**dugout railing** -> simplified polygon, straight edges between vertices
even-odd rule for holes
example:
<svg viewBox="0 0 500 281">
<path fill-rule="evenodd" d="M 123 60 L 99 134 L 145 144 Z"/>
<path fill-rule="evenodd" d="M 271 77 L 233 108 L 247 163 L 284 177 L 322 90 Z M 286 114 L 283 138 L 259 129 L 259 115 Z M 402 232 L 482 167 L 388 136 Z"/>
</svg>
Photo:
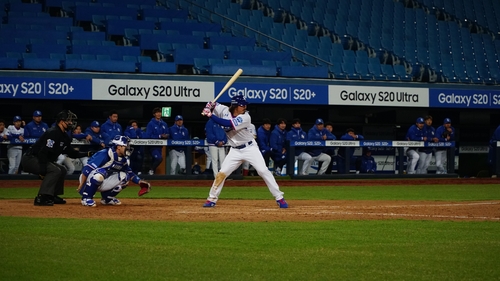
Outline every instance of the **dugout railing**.
<svg viewBox="0 0 500 281">
<path fill-rule="evenodd" d="M 295 174 L 296 161 L 295 157 L 288 157 L 287 166 L 288 168 L 286 173 L 292 178 L 300 179 L 303 178 L 312 179 L 317 177 L 324 178 L 333 178 L 374 177 L 434 177 L 438 176 L 443 177 L 456 177 L 455 168 L 455 142 L 444 142 L 432 143 L 424 142 L 384 140 L 362 141 L 350 141 L 329 140 L 325 141 L 292 141 L 287 145 L 288 151 L 288 155 L 295 155 L 295 151 L 296 147 L 345 147 L 347 156 L 350 154 L 350 150 L 359 147 L 393 147 L 395 152 L 393 156 L 396 159 L 394 173 L 390 174 L 369 174 L 359 175 L 351 173 L 341 174 L 323 175 L 319 176 L 315 175 L 302 176 Z M 419 175 L 411 175 L 405 174 L 406 159 L 405 150 L 408 147 L 430 147 L 437 148 L 441 147 L 447 149 L 447 156 L 446 169 L 448 173 L 444 175 L 429 174 Z M 133 139 L 130 145 L 151 146 L 164 146 L 168 147 L 181 146 L 186 146 L 186 175 L 167 175 L 168 165 L 166 168 L 165 175 L 154 176 L 160 178 L 162 177 L 180 179 L 186 178 L 193 179 L 213 179 L 213 175 L 209 174 L 196 175 L 192 175 L 193 157 L 194 146 L 207 146 L 206 141 L 197 139 L 183 140 Z M 496 168 L 495 166 L 496 175 L 500 175 L 500 149 L 496 149 Z M 16 139 L 13 143 L 25 145 L 31 145 L 37 141 L 33 138 L 27 138 L 23 143 Z M 87 141 L 73 140 L 73 145 L 89 145 Z M 348 156 L 345 160 L 346 171 L 350 171 L 351 160 Z M 11 144 L 11 141 L 4 141 L 0 143 L 4 146 Z M 500 140 L 496 145 L 500 148 Z M 5 157 L 1 160 L 7 160 Z M 168 159 L 163 160 L 168 162 Z"/>
</svg>

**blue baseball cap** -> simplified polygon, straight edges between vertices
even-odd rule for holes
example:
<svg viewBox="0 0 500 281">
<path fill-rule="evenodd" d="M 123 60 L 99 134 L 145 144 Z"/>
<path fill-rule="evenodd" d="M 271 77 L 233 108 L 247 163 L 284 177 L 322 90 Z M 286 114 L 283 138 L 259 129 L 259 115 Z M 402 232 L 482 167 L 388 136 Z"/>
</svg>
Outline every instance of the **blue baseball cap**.
<svg viewBox="0 0 500 281">
<path fill-rule="evenodd" d="M 38 110 L 36 110 L 35 112 L 34 110 L 33 116 L 36 117 L 42 116 L 42 112 Z"/>
<path fill-rule="evenodd" d="M 13 122 L 20 121 L 22 121 L 22 118 L 19 116 L 15 116 L 13 120 Z"/>
<path fill-rule="evenodd" d="M 419 124 L 423 124 L 424 123 L 424 119 L 422 117 L 418 117 L 420 118 L 417 118 L 416 123 Z"/>
<path fill-rule="evenodd" d="M 233 97 L 232 97 L 231 101 L 231 105 L 245 106 L 249 104 L 246 100 L 244 96 L 242 95 L 238 95 Z"/>
<path fill-rule="evenodd" d="M 91 127 L 100 127 L 100 123 L 98 121 L 94 121 L 91 123 Z"/>
<path fill-rule="evenodd" d="M 447 124 L 450 123 L 451 125 L 451 119 L 449 118 L 445 118 L 443 122 L 443 124 Z"/>
<path fill-rule="evenodd" d="M 323 119 L 319 118 L 317 120 L 316 118 L 315 125 L 321 124 L 325 124 L 324 123 Z"/>
<path fill-rule="evenodd" d="M 182 120 L 183 120 L 183 117 L 181 115 L 177 115 L 175 118 L 175 121 Z"/>
</svg>

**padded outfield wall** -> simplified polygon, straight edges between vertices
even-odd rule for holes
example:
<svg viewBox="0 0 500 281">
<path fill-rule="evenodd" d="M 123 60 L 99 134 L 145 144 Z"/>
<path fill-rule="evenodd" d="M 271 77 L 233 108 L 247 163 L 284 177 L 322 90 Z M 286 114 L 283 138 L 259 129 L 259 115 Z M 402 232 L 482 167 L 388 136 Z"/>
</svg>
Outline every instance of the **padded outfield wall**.
<svg viewBox="0 0 500 281">
<path fill-rule="evenodd" d="M 292 119 L 301 118 L 303 129 L 308 130 L 318 117 L 334 124 L 334 134 L 339 138 L 350 126 L 367 139 L 403 139 L 407 130 L 419 116 L 433 115 L 435 128 L 439 126 L 444 118 L 450 118 L 457 133 L 457 146 L 467 146 L 483 152 L 493 131 L 500 123 L 500 88 L 493 86 L 454 84 L 350 81 L 344 80 L 319 79 L 263 78 L 241 76 L 220 100 L 227 103 L 234 94 L 245 94 L 251 104 L 249 108 L 254 124 L 258 127 L 264 117 L 274 121 L 278 118 Z M 206 120 L 200 113 L 205 103 L 216 95 L 229 78 L 228 76 L 115 74 L 105 73 L 1 71 L 0 76 L 0 91 L 1 109 L 0 116 L 9 124 L 12 117 L 18 115 L 29 121 L 34 110 L 43 110 L 45 122 L 52 123 L 51 117 L 64 108 L 69 108 L 78 115 L 80 124 L 86 128 L 94 119 L 104 123 L 110 110 L 118 110 L 119 122 L 124 128 L 130 119 L 137 119 L 143 128 L 151 118 L 151 110 L 155 107 L 172 107 L 172 116 L 181 114 L 192 137 L 204 138 L 204 127 Z M 173 117 L 164 119 L 169 125 L 173 125 Z"/>
</svg>

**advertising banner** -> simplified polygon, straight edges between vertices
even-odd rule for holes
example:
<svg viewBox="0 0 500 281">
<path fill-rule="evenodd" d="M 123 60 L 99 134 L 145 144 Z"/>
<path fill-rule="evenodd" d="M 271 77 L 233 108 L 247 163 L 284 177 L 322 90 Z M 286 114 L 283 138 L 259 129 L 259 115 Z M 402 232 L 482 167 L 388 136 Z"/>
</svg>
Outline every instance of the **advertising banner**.
<svg viewBox="0 0 500 281">
<path fill-rule="evenodd" d="M 46 99 L 69 100 L 92 100 L 92 83 L 91 79 L 79 79 L 57 78 L 44 78 L 22 77 L 0 77 L 0 98 L 33 99 Z"/>
<path fill-rule="evenodd" d="M 328 105 L 328 89 L 326 85 L 304 85 L 274 84 L 234 83 L 218 101 L 224 103 L 230 102 L 231 98 L 237 95 L 244 95 L 249 103 L 262 104 L 307 104 Z M 215 95 L 217 95 L 224 86 L 226 82 L 215 82 Z"/>
<path fill-rule="evenodd" d="M 92 84 L 92 100 L 110 100 L 133 101 L 153 101 L 176 102 L 206 102 L 212 100 L 214 96 L 214 82 L 208 82 L 179 81 L 161 80 L 137 80 L 115 79 L 93 79 Z"/>
<path fill-rule="evenodd" d="M 462 108 L 483 108 L 500 109 L 500 90 L 476 90 L 446 89 L 430 89 L 429 95 L 430 101 L 430 107 Z"/>
<path fill-rule="evenodd" d="M 329 104 L 334 105 L 370 106 L 412 107 L 429 107 L 429 89 L 424 88 L 387 87 L 353 86 L 329 85 Z"/>
</svg>

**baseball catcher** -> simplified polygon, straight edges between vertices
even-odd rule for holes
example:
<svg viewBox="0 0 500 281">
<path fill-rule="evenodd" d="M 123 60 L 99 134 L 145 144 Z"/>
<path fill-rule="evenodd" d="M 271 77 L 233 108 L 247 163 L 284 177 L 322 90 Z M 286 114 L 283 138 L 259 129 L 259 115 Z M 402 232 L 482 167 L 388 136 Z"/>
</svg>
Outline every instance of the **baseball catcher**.
<svg viewBox="0 0 500 281">
<path fill-rule="evenodd" d="M 137 195 L 142 196 L 150 191 L 150 184 L 137 176 L 130 167 L 129 157 L 133 151 L 130 145 L 130 140 L 127 136 L 116 135 L 111 143 L 111 147 L 100 151 L 90 158 L 87 164 L 82 170 L 80 177 L 80 183 L 78 191 L 82 197 L 81 202 L 83 206 L 96 207 L 96 203 L 93 198 L 98 190 L 101 194 L 101 204 L 106 205 L 121 205 L 121 201 L 115 198 L 128 184 L 131 181 L 139 185 L 140 189 Z"/>
</svg>

